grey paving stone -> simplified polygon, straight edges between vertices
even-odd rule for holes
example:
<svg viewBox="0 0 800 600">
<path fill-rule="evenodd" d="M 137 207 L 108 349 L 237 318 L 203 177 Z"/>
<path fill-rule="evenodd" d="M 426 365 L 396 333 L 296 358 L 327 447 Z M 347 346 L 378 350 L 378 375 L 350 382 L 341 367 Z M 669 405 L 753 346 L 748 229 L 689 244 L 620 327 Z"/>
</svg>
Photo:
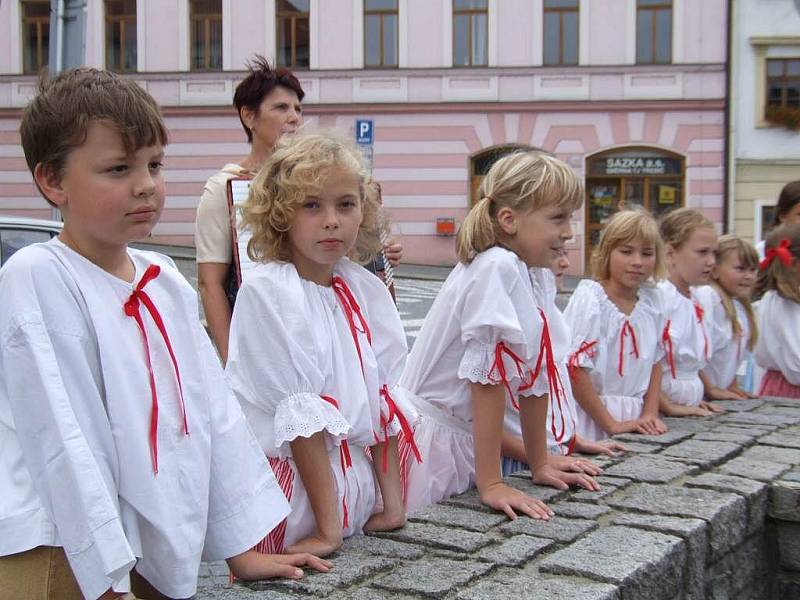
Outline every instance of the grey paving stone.
<svg viewBox="0 0 800 600">
<path fill-rule="evenodd" d="M 589 520 L 554 516 L 548 521 L 538 520 L 525 517 L 520 517 L 500 527 L 501 532 L 511 535 L 522 534 L 551 539 L 561 542 L 571 542 L 587 532 L 597 528 L 597 523 Z"/>
<path fill-rule="evenodd" d="M 466 584 L 494 568 L 493 564 L 470 561 L 458 561 L 441 558 L 433 558 L 404 564 L 397 568 L 393 573 L 375 580 L 372 585 L 382 589 L 404 593 L 413 593 L 432 598 L 442 598 L 455 588 Z"/>
<path fill-rule="evenodd" d="M 357 553 L 349 553 L 345 556 L 340 556 L 333 559 L 334 567 L 327 573 L 308 571 L 302 579 L 298 580 L 279 579 L 249 582 L 242 583 L 247 587 L 258 592 L 268 591 L 289 592 L 326 597 L 336 590 L 357 584 L 374 575 L 391 570 L 398 561 L 381 557 L 364 555 Z"/>
<path fill-rule="evenodd" d="M 603 475 L 596 478 L 601 487 L 599 491 L 595 492 L 583 489 L 576 492 L 567 497 L 567 501 L 588 502 L 596 503 L 602 499 L 610 495 L 620 488 L 631 483 L 630 479 L 617 478 Z"/>
<path fill-rule="evenodd" d="M 606 470 L 607 475 L 627 477 L 635 481 L 641 481 L 657 483 L 662 483 L 670 481 L 678 477 L 699 471 L 697 467 L 675 460 L 670 460 L 657 455 L 645 455 L 641 456 L 633 456 Z"/>
<path fill-rule="evenodd" d="M 800 449 L 792 448 L 782 448 L 774 446 L 756 445 L 745 450 L 741 456 L 746 459 L 751 460 L 756 460 L 780 463 L 786 465 L 800 465 Z"/>
<path fill-rule="evenodd" d="M 800 470 L 793 470 L 785 473 L 781 476 L 781 480 L 785 481 L 789 481 L 800 482 Z"/>
<path fill-rule="evenodd" d="M 717 418 L 720 423 L 738 423 L 750 425 L 762 425 L 776 427 L 792 424 L 800 422 L 800 417 L 776 414 L 768 414 L 761 412 L 748 412 L 744 413 L 727 413 Z"/>
<path fill-rule="evenodd" d="M 662 420 L 669 430 L 689 431 L 694 433 L 708 430 L 712 420 L 705 418 L 683 417 L 662 417 Z"/>
<path fill-rule="evenodd" d="M 779 427 L 775 425 L 763 425 L 740 423 L 729 423 L 722 423 L 709 430 L 716 432 L 725 432 L 739 434 L 746 434 L 756 436 L 760 436 L 779 429 Z"/>
<path fill-rule="evenodd" d="M 630 509 L 647 513 L 682 517 L 699 518 L 709 522 L 709 543 L 711 550 L 711 561 L 716 560 L 739 544 L 745 537 L 747 518 L 747 506 L 744 498 L 734 494 L 719 492 L 712 490 L 671 486 L 659 486 L 648 484 L 636 484 L 608 499 L 608 504 L 619 509 Z"/>
<path fill-rule="evenodd" d="M 557 515 L 565 517 L 571 517 L 594 520 L 612 510 L 606 506 L 577 502 L 560 502 L 549 506 Z"/>
<path fill-rule="evenodd" d="M 409 521 L 426 522 L 480 532 L 484 532 L 501 523 L 507 521 L 507 517 L 500 513 L 485 513 L 459 507 L 435 504 L 421 509 L 409 515 Z"/>
<path fill-rule="evenodd" d="M 754 441 L 758 435 L 762 435 L 763 431 L 758 431 L 758 433 L 734 432 L 715 430 L 700 432 L 694 435 L 692 439 L 699 440 L 705 440 L 729 442 L 741 445 L 746 445 Z"/>
<path fill-rule="evenodd" d="M 362 584 L 362 586 L 355 589 L 349 589 L 343 592 L 337 592 L 330 596 L 328 600 L 418 600 L 419 596 L 415 595 L 401 594 L 395 591 L 383 590 L 370 586 L 367 584 Z"/>
<path fill-rule="evenodd" d="M 631 453 L 640 454 L 647 454 L 657 452 L 659 451 L 659 445 L 642 443 L 635 441 L 625 441 L 624 444 L 628 452 L 621 454 L 619 458 L 623 458 L 630 456 Z M 618 463 L 618 460 L 614 461 Z"/>
<path fill-rule="evenodd" d="M 377 532 L 373 534 L 378 537 L 392 539 L 397 541 L 447 549 L 459 552 L 473 552 L 490 543 L 492 539 L 484 534 L 428 524 L 409 522 L 401 529 L 389 532 Z"/>
<path fill-rule="evenodd" d="M 781 566 L 791 571 L 800 571 L 800 523 L 782 523 L 780 527 L 777 527 L 778 548 Z"/>
<path fill-rule="evenodd" d="M 424 547 L 419 545 L 404 543 L 388 539 L 380 538 L 373 535 L 354 535 L 344 540 L 341 552 L 359 552 L 365 554 L 397 558 L 408 560 L 416 559 L 424 555 L 425 551 Z"/>
<path fill-rule="evenodd" d="M 691 437 L 693 432 L 683 430 L 671 429 L 660 435 L 647 435 L 631 433 L 625 433 L 614 436 L 615 440 L 623 442 L 632 442 L 665 445 L 669 445 Z"/>
<path fill-rule="evenodd" d="M 746 499 L 748 510 L 748 533 L 752 533 L 764 527 L 767 513 L 768 487 L 764 482 L 718 473 L 704 473 L 688 480 L 683 484 L 689 487 L 698 487 L 739 494 Z"/>
<path fill-rule="evenodd" d="M 792 423 L 796 423 L 800 421 L 800 402 L 795 401 L 795 403 L 791 404 L 767 403 L 755 411 L 755 413 L 782 417 L 787 417 L 791 419 L 795 419 Z"/>
<path fill-rule="evenodd" d="M 659 456 L 666 456 L 673 457 L 691 462 L 707 468 L 721 463 L 740 452 L 741 447 L 737 444 L 729 442 L 715 441 L 705 441 L 693 439 L 689 439 L 664 449 Z"/>
<path fill-rule="evenodd" d="M 764 405 L 764 401 L 759 399 L 751 399 L 747 400 L 728 400 L 714 401 L 714 404 L 716 404 L 723 408 L 727 412 L 746 412 L 760 407 Z"/>
<path fill-rule="evenodd" d="M 770 485 L 769 494 L 769 498 L 768 513 L 770 517 L 783 521 L 800 522 L 800 482 L 788 481 L 777 481 Z"/>
<path fill-rule="evenodd" d="M 764 598 L 768 596 L 746 595 L 748 589 L 755 590 L 754 582 L 768 578 L 764 575 L 770 571 L 767 562 L 767 550 L 763 536 L 753 536 L 747 540 L 737 549 L 709 567 L 706 573 L 707 587 L 707 598 L 717 600 L 726 600 L 730 598 L 746 598 L 750 600 L 754 598 Z"/>
<path fill-rule="evenodd" d="M 562 577 L 547 576 L 537 573 L 521 573 L 510 576 L 504 574 L 492 575 L 462 591 L 456 596 L 457 600 L 618 600 L 620 596 L 616 587 L 612 585 Z"/>
<path fill-rule="evenodd" d="M 476 488 L 472 488 L 457 496 L 454 496 L 441 502 L 440 504 L 468 508 L 472 510 L 480 511 L 494 514 L 497 512 L 482 503 Z"/>
<path fill-rule="evenodd" d="M 198 592 L 193 596 L 193 600 L 299 600 L 301 596 L 274 591 L 261 591 L 257 592 L 239 584 L 222 587 L 218 587 L 206 589 L 198 589 Z"/>
<path fill-rule="evenodd" d="M 545 486 L 534 484 L 529 477 L 509 477 L 506 481 L 509 485 L 521 491 L 546 503 L 550 503 L 566 497 L 569 492 Z"/>
<path fill-rule="evenodd" d="M 704 598 L 705 590 L 706 560 L 708 537 L 708 524 L 700 519 L 672 517 L 656 515 L 634 514 L 623 514 L 612 519 L 611 524 L 632 527 L 678 536 L 686 541 L 688 550 L 686 568 L 687 599 L 700 600 Z"/>
<path fill-rule="evenodd" d="M 781 474 L 788 469 L 787 465 L 760 460 L 754 460 L 745 458 L 740 456 L 729 461 L 719 467 L 719 471 L 724 473 L 767 482 L 777 479 Z"/>
<path fill-rule="evenodd" d="M 624 600 L 644 597 L 640 594 L 647 589 L 647 598 L 651 600 L 668 600 L 682 587 L 687 549 L 684 541 L 675 536 L 626 527 L 610 526 L 593 532 L 576 543 L 545 558 L 539 565 L 540 571 L 563 575 L 579 576 L 616 585 L 620 588 L 620 597 Z"/>
<path fill-rule="evenodd" d="M 475 556 L 483 560 L 510 567 L 522 565 L 553 546 L 553 540 L 524 535 L 516 535 L 496 545 L 483 548 Z"/>
<path fill-rule="evenodd" d="M 789 433 L 784 430 L 777 432 L 771 433 L 758 439 L 758 443 L 773 446 L 792 448 L 800 448 L 800 432 L 797 433 L 793 432 Z"/>
</svg>

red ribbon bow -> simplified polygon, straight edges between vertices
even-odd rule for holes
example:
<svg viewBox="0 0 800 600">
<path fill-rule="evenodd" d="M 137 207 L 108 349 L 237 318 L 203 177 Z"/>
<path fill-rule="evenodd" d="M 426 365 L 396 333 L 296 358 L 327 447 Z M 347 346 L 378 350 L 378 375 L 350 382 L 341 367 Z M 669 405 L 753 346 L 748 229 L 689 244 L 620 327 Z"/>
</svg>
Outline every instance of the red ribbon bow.
<svg viewBox="0 0 800 600">
<path fill-rule="evenodd" d="M 618 371 L 619 375 L 623 377 L 624 363 L 624 351 L 625 339 L 627 335 L 630 335 L 633 347 L 631 353 L 637 358 L 639 358 L 639 354 L 635 332 L 630 322 L 626 319 L 621 329 L 620 336 L 620 343 L 619 354 Z"/>
<path fill-rule="evenodd" d="M 358 354 L 363 376 L 365 375 L 362 353 L 358 333 L 362 333 L 366 335 L 368 343 L 372 344 L 371 332 L 367 322 L 355 297 L 346 282 L 340 276 L 333 276 L 332 281 L 332 287 L 343 310 Z M 413 431 L 405 416 L 396 405 L 385 383 L 379 392 L 387 405 L 388 416 L 384 417 L 381 413 L 381 424 L 384 434 L 384 440 L 388 443 L 388 427 L 392 420 L 396 416 L 404 433 L 410 444 L 419 463 L 423 461 L 415 443 Z M 388 453 L 384 451 L 383 467 L 385 472 L 388 467 Z M 380 439 L 375 434 L 376 442 Z"/>
<path fill-rule="evenodd" d="M 554 359 L 548 321 L 543 310 L 539 308 L 540 315 L 543 322 L 543 329 L 540 344 L 540 350 L 535 369 L 533 380 L 537 378 L 541 370 L 542 362 L 544 360 L 548 381 L 551 408 L 551 430 L 556 443 L 560 443 L 563 439 L 566 432 L 566 423 L 563 412 L 562 395 L 566 402 L 566 392 Z M 560 435 L 556 428 L 554 398 L 557 404 L 561 423 L 561 430 Z"/>
<path fill-rule="evenodd" d="M 579 347 L 570 357 L 568 363 L 568 368 L 573 369 L 579 368 L 580 366 L 578 361 L 581 354 L 586 354 L 589 358 L 593 358 L 596 354 L 596 347 L 598 343 L 598 340 L 594 340 L 590 342 L 584 340 Z"/>
<path fill-rule="evenodd" d="M 140 311 L 141 303 L 146 308 L 162 336 L 174 367 L 178 386 L 184 433 L 189 434 L 187 417 L 178 365 L 163 319 L 149 296 L 143 289 L 147 284 L 158 276 L 160 272 L 160 266 L 150 264 L 124 306 L 125 314 L 135 320 L 141 333 L 148 372 L 151 392 L 151 413 L 149 439 L 152 465 L 154 474 L 158 473 L 157 429 L 158 425 L 158 398 L 151 358 L 149 344 L 144 323 Z"/>
<path fill-rule="evenodd" d="M 700 304 L 696 301 L 693 301 L 694 303 L 695 314 L 702 331 L 704 339 L 704 359 L 708 362 L 708 338 L 706 332 L 704 321 L 704 311 Z"/>
<path fill-rule="evenodd" d="M 510 385 L 505 367 L 503 355 L 510 357 L 522 382 L 518 389 L 523 392 L 533 386 L 535 379 L 531 374 L 529 367 L 527 377 L 526 378 L 525 369 L 527 365 L 524 360 L 511 350 L 503 341 L 496 343 L 495 350 L 495 360 L 489 372 L 488 376 L 491 381 L 498 382 L 502 382 L 508 394 L 514 408 L 519 411 L 519 405 L 513 392 Z M 493 375 L 497 371 L 497 376 Z"/>
<path fill-rule="evenodd" d="M 778 247 L 776 249 L 775 247 L 767 249 L 765 253 L 765 257 L 759 264 L 759 269 L 763 271 L 767 269 L 776 257 L 787 267 L 791 265 L 793 257 L 790 248 L 792 243 L 787 239 L 782 239 Z"/>
<path fill-rule="evenodd" d="M 662 342 L 665 348 L 667 355 L 667 360 L 673 379 L 676 379 L 676 373 L 673 350 L 673 346 L 670 332 L 671 320 L 667 320 L 664 328 L 662 332 Z"/>
</svg>

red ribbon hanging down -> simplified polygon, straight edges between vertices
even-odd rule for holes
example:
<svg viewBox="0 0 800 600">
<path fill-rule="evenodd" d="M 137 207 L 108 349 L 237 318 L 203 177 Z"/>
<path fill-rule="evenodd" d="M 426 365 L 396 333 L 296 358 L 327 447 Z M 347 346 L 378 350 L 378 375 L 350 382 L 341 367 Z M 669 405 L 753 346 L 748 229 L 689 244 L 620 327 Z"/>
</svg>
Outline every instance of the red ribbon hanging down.
<svg viewBox="0 0 800 600">
<path fill-rule="evenodd" d="M 759 264 L 759 269 L 763 271 L 768 268 L 775 258 L 778 258 L 787 268 L 791 265 L 793 258 L 790 248 L 792 243 L 787 239 L 782 239 L 778 247 L 768 248 L 765 253 L 765 257 Z"/>
<path fill-rule="evenodd" d="M 343 526 L 346 530 L 349 524 L 349 512 L 347 504 L 347 489 L 349 489 L 349 483 L 347 477 L 347 469 L 352 467 L 352 462 L 348 443 L 345 438 L 340 445 L 340 464 L 345 486 L 345 492 L 342 499 L 343 517 Z M 324 395 L 320 395 L 322 399 L 330 404 L 339 411 L 339 404 L 334 398 Z"/>
<path fill-rule="evenodd" d="M 187 417 L 178 365 L 163 319 L 149 296 L 143 289 L 147 284 L 158 276 L 160 272 L 160 266 L 150 264 L 124 306 L 125 314 L 135 320 L 141 333 L 144 347 L 145 360 L 147 365 L 151 392 L 151 412 L 149 440 L 154 475 L 158 473 L 157 429 L 158 423 L 158 397 L 152 365 L 149 344 L 143 320 L 140 311 L 141 303 L 146 308 L 162 336 L 173 364 L 178 385 L 184 435 L 189 434 Z"/>
<path fill-rule="evenodd" d="M 676 373 L 673 350 L 673 346 L 670 332 L 671 320 L 668 319 L 662 332 L 662 342 L 665 348 L 667 355 L 667 360 L 673 380 L 676 378 Z"/>
<path fill-rule="evenodd" d="M 551 430 L 556 443 L 560 443 L 563 439 L 566 432 L 566 423 L 563 412 L 562 395 L 566 402 L 566 392 L 557 367 L 555 363 L 547 318 L 543 310 L 539 308 L 540 315 L 543 322 L 543 329 L 541 337 L 539 354 L 533 376 L 534 382 L 540 373 L 543 359 L 547 374 L 551 407 L 555 397 L 561 421 L 561 433 L 557 433 L 555 417 L 555 407 L 551 412 Z"/>
<path fill-rule="evenodd" d="M 631 353 L 637 358 L 639 358 L 639 354 L 635 332 L 630 322 L 626 319 L 621 329 L 620 336 L 620 344 L 619 355 L 618 372 L 620 376 L 623 376 L 624 366 L 624 351 L 625 339 L 627 335 L 630 335 L 633 347 Z"/>
<path fill-rule="evenodd" d="M 515 409 L 519 411 L 519 405 L 510 385 L 505 367 L 503 355 L 507 355 L 514 363 L 518 375 L 522 382 L 517 391 L 524 391 L 533 386 L 535 379 L 525 361 L 510 349 L 503 341 L 496 343 L 495 350 L 495 359 L 488 374 L 489 380 L 496 383 L 501 382 L 505 388 Z M 525 372 L 526 367 L 528 371 L 527 378 Z M 493 375 L 497 371 L 497 376 Z"/>
<path fill-rule="evenodd" d="M 704 339 L 704 359 L 708 362 L 708 340 L 705 327 L 704 320 L 704 310 L 698 302 L 693 300 L 695 312 L 696 317 L 702 331 Z"/>
<path fill-rule="evenodd" d="M 332 279 L 332 287 L 343 310 L 357 351 L 363 376 L 365 375 L 362 353 L 358 336 L 359 332 L 364 333 L 370 345 L 372 344 L 371 332 L 358 303 L 349 287 L 341 277 L 335 275 Z M 389 416 L 384 418 L 381 413 L 381 426 L 384 432 L 384 440 L 388 443 L 388 427 L 392 420 L 396 416 L 404 433 L 409 441 L 419 463 L 423 462 L 416 445 L 413 432 L 405 416 L 396 405 L 385 384 L 379 392 L 386 403 Z M 384 473 L 388 467 L 388 455 L 384 450 Z M 379 441 L 378 434 L 374 434 L 377 443 Z"/>
<path fill-rule="evenodd" d="M 579 347 L 570 357 L 568 363 L 568 369 L 576 369 L 580 367 L 579 362 L 579 358 L 581 354 L 586 354 L 589 358 L 593 358 L 596 354 L 596 347 L 598 343 L 598 340 L 594 340 L 590 342 L 584 340 Z"/>
</svg>

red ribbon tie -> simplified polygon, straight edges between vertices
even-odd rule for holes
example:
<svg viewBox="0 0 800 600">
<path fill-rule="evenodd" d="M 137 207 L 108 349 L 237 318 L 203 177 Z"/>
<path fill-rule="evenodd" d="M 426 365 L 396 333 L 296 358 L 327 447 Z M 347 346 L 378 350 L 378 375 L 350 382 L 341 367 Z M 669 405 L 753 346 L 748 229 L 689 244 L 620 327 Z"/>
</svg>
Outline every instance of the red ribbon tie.
<svg viewBox="0 0 800 600">
<path fill-rule="evenodd" d="M 775 258 L 778 258 L 787 268 L 791 265 L 793 257 L 790 248 L 792 243 L 787 239 L 782 239 L 778 247 L 768 248 L 765 253 L 765 257 L 759 264 L 759 269 L 763 271 L 769 267 Z"/>
<path fill-rule="evenodd" d="M 668 319 L 662 332 L 662 340 L 667 356 L 667 360 L 673 379 L 676 379 L 676 373 L 673 350 L 673 346 L 670 332 L 671 320 Z"/>
<path fill-rule="evenodd" d="M 140 310 L 142 304 L 144 305 L 162 336 L 174 367 L 178 387 L 184 434 L 189 434 L 187 417 L 178 365 L 164 322 L 159 312 L 149 295 L 144 291 L 144 287 L 159 275 L 160 267 L 151 263 L 147 269 L 127 301 L 124 304 L 124 311 L 127 316 L 134 318 L 142 336 L 145 359 L 148 371 L 151 394 L 151 410 L 149 442 L 154 475 L 158 473 L 157 427 L 158 423 L 158 398 L 151 358 L 150 349 L 145 327 Z"/>
<path fill-rule="evenodd" d="M 635 332 L 630 322 L 626 319 L 622 326 L 620 334 L 620 343 L 619 354 L 618 371 L 619 375 L 623 377 L 624 365 L 624 352 L 625 340 L 628 335 L 630 335 L 632 343 L 632 349 L 631 354 L 635 356 L 635 358 L 639 358 L 639 354 Z"/>
</svg>

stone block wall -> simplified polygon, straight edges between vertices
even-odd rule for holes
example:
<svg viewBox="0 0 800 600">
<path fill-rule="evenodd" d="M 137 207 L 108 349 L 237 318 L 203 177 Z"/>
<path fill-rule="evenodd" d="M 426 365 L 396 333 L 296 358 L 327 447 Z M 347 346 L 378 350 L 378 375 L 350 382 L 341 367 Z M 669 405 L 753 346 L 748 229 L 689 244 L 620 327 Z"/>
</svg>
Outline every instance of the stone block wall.
<svg viewBox="0 0 800 600">
<path fill-rule="evenodd" d="M 576 490 L 564 492 L 532 484 L 528 472 L 511 475 L 508 483 L 548 502 L 557 515 L 547 523 L 522 517 L 513 521 L 480 505 L 475 489 L 409 516 L 407 527 L 395 532 L 349 538 L 333 558 L 334 568 L 329 574 L 309 573 L 303 579 L 228 585 L 223 565 L 205 565 L 196 600 L 291 600 L 301 598 L 355 599 L 540 600 L 576 599 L 581 600 L 787 600 L 800 598 L 800 401 L 772 399 L 721 403 L 728 412 L 708 419 L 665 419 L 670 429 L 664 436 L 618 435 L 631 450 L 622 457 L 596 459 L 604 468 L 599 492 Z"/>
</svg>

